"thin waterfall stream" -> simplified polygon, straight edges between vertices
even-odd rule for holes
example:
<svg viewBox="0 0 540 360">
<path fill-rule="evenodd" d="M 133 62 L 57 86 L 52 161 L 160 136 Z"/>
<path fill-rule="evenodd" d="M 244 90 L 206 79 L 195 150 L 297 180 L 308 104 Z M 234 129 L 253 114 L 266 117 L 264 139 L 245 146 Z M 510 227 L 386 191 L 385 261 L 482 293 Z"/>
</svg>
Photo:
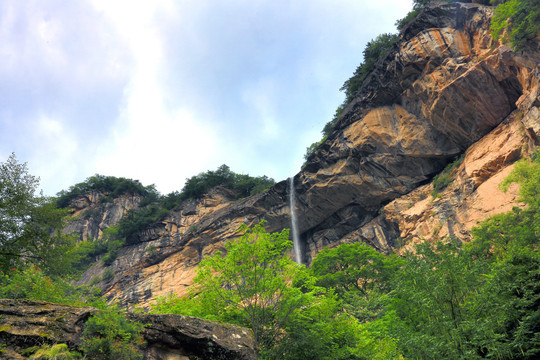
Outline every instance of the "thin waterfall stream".
<svg viewBox="0 0 540 360">
<path fill-rule="evenodd" d="M 295 191 L 294 184 L 294 176 L 289 179 L 289 200 L 291 216 L 291 227 L 293 242 L 293 249 L 295 257 L 295 261 L 301 265 L 302 260 L 299 234 L 298 227 L 296 211 L 295 207 L 296 203 Z"/>
</svg>

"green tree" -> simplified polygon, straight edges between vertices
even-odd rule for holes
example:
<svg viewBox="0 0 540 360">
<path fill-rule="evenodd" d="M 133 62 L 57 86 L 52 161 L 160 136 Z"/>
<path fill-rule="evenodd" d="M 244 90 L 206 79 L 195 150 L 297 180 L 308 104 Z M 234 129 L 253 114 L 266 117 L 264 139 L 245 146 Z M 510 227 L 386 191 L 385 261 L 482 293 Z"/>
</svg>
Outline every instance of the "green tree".
<svg viewBox="0 0 540 360">
<path fill-rule="evenodd" d="M 309 360 L 354 360 L 375 359 L 373 351 L 370 356 L 366 356 L 359 345 L 362 335 L 361 324 L 353 317 L 341 311 L 341 302 L 332 292 L 321 289 L 316 292 L 312 291 L 306 293 L 307 298 L 302 307 L 295 310 L 284 326 L 286 336 L 282 336 L 277 344 L 263 353 L 263 358 L 290 360 L 302 359 Z"/>
<path fill-rule="evenodd" d="M 27 165 L 18 163 L 13 153 L 6 162 L 0 164 L 0 271 L 7 272 L 10 268 L 31 264 L 38 265 L 51 275 L 58 275 L 67 273 L 71 271 L 71 264 L 77 260 L 78 250 L 74 237 L 61 233 L 64 223 L 65 211 L 57 209 L 53 200 L 37 193 L 38 179 L 28 173 Z"/>
<path fill-rule="evenodd" d="M 30 254 L 25 254 L 24 251 L 29 245 L 30 240 L 27 235 L 27 228 L 34 210 L 39 204 L 39 200 L 36 195 L 36 190 L 39 180 L 28 173 L 26 164 L 19 164 L 14 154 L 11 154 L 6 163 L 0 163 L 0 269 L 4 271 L 16 263 L 22 258 L 26 256 L 33 256 Z"/>
<path fill-rule="evenodd" d="M 477 314 L 471 311 L 470 300 L 475 292 L 483 283 L 482 274 L 486 274 L 483 262 L 476 262 L 453 242 L 445 244 L 443 242 L 433 245 L 425 243 L 417 247 L 415 254 L 408 255 L 404 266 L 395 278 L 392 300 L 389 313 L 393 315 L 393 335 L 398 338 L 400 348 L 406 358 L 435 359 L 477 359 L 476 348 L 469 342 L 469 336 L 477 324 Z"/>
<path fill-rule="evenodd" d="M 345 81 L 340 90 L 345 92 L 346 98 L 345 103 L 350 103 L 365 79 L 373 70 L 377 61 L 390 50 L 397 41 L 397 35 L 388 33 L 377 35 L 377 37 L 369 41 L 363 51 L 363 61 L 356 69 L 352 77 Z"/>
<path fill-rule="evenodd" d="M 499 4 L 495 10 L 495 13 L 492 19 L 491 26 L 492 35 L 496 40 L 499 39 L 511 43 L 515 50 L 522 50 L 524 46 L 528 41 L 533 40 L 540 35 L 540 0 L 517 0 L 503 1 L 495 0 L 491 2 Z"/>
<path fill-rule="evenodd" d="M 72 305 L 85 305 L 88 301 L 92 301 L 99 296 L 99 289 L 77 286 L 72 285 L 69 280 L 61 277 L 52 278 L 48 276 L 40 269 L 34 266 L 29 266 L 25 268 L 11 270 L 7 273 L 0 273 L 0 298 L 25 299 L 39 300 Z"/>
<path fill-rule="evenodd" d="M 88 178 L 83 182 L 73 185 L 67 190 L 61 191 L 57 194 L 56 205 L 61 208 L 68 207 L 73 199 L 79 196 L 94 192 L 100 192 L 111 198 L 115 198 L 121 195 L 126 194 L 139 195 L 145 197 L 157 196 L 157 191 L 153 185 L 147 186 L 143 186 L 139 181 L 120 177 L 108 176 L 97 174 Z"/>
<path fill-rule="evenodd" d="M 342 301 L 333 290 L 317 286 L 315 277 L 303 266 L 293 262 L 288 255 L 292 245 L 288 237 L 288 229 L 278 233 L 268 234 L 260 223 L 251 229 L 243 227 L 241 238 L 225 244 L 226 254 L 219 253 L 202 261 L 189 296 L 184 298 L 173 296 L 158 299 L 153 311 L 161 313 L 177 313 L 233 323 L 249 327 L 253 332 L 258 352 L 261 358 L 268 359 L 293 360 L 301 358 L 318 360 L 391 359 L 382 355 L 385 350 L 374 344 L 383 342 L 367 336 L 357 320 L 342 309 Z M 388 340 L 384 346 L 392 348 Z"/>
<path fill-rule="evenodd" d="M 299 266 L 286 255 L 292 245 L 288 237 L 288 229 L 278 233 L 266 233 L 262 223 L 251 228 L 241 227 L 242 235 L 239 239 L 225 243 L 225 254 L 220 252 L 203 260 L 198 269 L 198 274 L 194 280 L 195 284 L 190 291 L 193 300 L 181 299 L 169 299 L 158 302 L 157 312 L 180 312 L 191 304 L 196 303 L 190 314 L 223 321 L 233 322 L 250 328 L 253 332 L 257 350 L 271 348 L 279 336 L 284 325 L 293 311 L 302 305 L 300 291 L 290 286 Z M 187 301 L 188 305 L 183 305 Z"/>
<path fill-rule="evenodd" d="M 455 242 L 421 245 L 416 252 L 405 257 L 405 264 L 395 278 L 390 302 L 385 315 L 390 334 L 398 339 L 399 348 L 406 357 L 426 359 L 437 358 L 468 359 L 494 358 L 503 359 L 535 359 L 539 356 L 540 332 L 540 256 L 538 252 L 540 221 L 538 214 L 540 189 L 540 157 L 536 151 L 529 159 L 520 160 L 502 185 L 503 189 L 513 182 L 520 183 L 520 200 L 526 204 L 525 209 L 515 208 L 510 212 L 492 217 L 473 230 L 474 240 L 462 248 Z"/>
<path fill-rule="evenodd" d="M 506 191 L 511 183 L 516 183 L 520 184 L 519 195 L 519 200 L 526 205 L 525 209 L 514 207 L 512 211 L 496 215 L 485 221 L 472 231 L 475 240 L 470 246 L 470 251 L 478 257 L 492 257 L 503 256 L 510 247 L 514 244 L 536 251 L 540 234 L 540 152 L 535 150 L 530 159 L 523 159 L 515 163 L 514 169 L 510 174 L 501 184 L 502 191 Z"/>
<path fill-rule="evenodd" d="M 274 180 L 265 176 L 257 177 L 252 177 L 248 175 L 237 174 L 230 170 L 228 166 L 224 164 L 214 171 L 210 170 L 187 179 L 185 184 L 180 194 L 182 200 L 199 197 L 215 186 L 221 186 L 238 191 L 241 197 L 252 195 L 263 191 L 275 184 Z"/>
<path fill-rule="evenodd" d="M 383 255 L 364 243 L 354 243 L 352 244 L 343 244 L 333 249 L 325 249 L 319 253 L 312 263 L 311 270 L 316 279 L 316 284 L 323 287 L 333 289 L 343 301 L 343 305 L 348 312 L 362 321 L 370 321 L 378 317 L 382 309 L 383 294 L 390 292 L 390 283 L 399 265 L 399 261 L 396 257 Z"/>
</svg>

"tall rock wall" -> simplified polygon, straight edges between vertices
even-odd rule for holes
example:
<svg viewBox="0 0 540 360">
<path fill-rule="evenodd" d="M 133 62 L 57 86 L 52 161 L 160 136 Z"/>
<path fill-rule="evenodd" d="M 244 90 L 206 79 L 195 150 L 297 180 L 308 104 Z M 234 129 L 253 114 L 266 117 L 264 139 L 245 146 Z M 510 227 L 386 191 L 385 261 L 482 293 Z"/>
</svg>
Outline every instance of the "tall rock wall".
<svg viewBox="0 0 540 360">
<path fill-rule="evenodd" d="M 362 241 L 385 253 L 407 248 L 424 239 L 448 235 L 467 240 L 474 225 L 492 214 L 510 209 L 516 202 L 516 188 L 503 195 L 496 186 L 510 170 L 513 162 L 531 151 L 540 137 L 540 52 L 536 42 L 528 52 L 517 53 L 490 38 L 488 29 L 493 8 L 476 4 L 441 2 L 429 6 L 401 32 L 398 43 L 376 66 L 360 88 L 353 102 L 346 108 L 333 133 L 310 157 L 302 171 L 294 176 L 294 183 L 303 262 L 308 263 L 322 248 L 346 242 Z M 237 237 L 240 224 L 252 225 L 264 219 L 269 232 L 291 227 L 288 197 L 288 180 L 283 180 L 264 193 L 236 201 L 228 190 L 218 188 L 198 200 L 192 200 L 174 211 L 163 223 L 157 224 L 142 234 L 140 243 L 122 248 L 112 267 L 115 277 L 99 283 L 108 297 L 127 303 L 149 304 L 154 297 L 172 292 L 183 294 L 192 281 L 196 267 L 202 258 L 222 248 L 223 242 Z M 431 196 L 431 179 L 461 153 L 466 157 L 453 175 L 455 180 L 436 199 Z M 83 277 L 83 283 L 103 274 L 105 268 L 97 262 Z"/>
</svg>

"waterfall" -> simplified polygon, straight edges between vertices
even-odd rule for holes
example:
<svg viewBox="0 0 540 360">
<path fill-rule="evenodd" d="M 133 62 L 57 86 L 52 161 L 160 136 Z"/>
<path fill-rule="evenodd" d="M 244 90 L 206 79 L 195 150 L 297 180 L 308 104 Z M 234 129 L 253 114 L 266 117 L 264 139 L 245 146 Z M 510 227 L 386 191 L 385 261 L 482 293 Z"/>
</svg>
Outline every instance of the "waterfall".
<svg viewBox="0 0 540 360">
<path fill-rule="evenodd" d="M 298 227 L 296 212 L 295 207 L 296 199 L 295 199 L 294 176 L 289 179 L 289 198 L 291 217 L 291 228 L 293 240 L 293 249 L 295 257 L 295 261 L 300 264 L 302 260 Z"/>
</svg>

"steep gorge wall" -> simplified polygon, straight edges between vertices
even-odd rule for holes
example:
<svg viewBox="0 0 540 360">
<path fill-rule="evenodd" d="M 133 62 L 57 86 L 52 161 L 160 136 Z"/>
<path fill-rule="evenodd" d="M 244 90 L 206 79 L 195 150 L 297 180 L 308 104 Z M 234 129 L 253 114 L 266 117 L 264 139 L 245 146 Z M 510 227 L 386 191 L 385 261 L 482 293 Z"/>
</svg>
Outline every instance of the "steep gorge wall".
<svg viewBox="0 0 540 360">
<path fill-rule="evenodd" d="M 429 7 L 413 22 L 404 29 L 396 46 L 378 64 L 359 90 L 356 98 L 345 111 L 333 134 L 309 160 L 303 172 L 298 175 L 299 213 L 321 212 L 312 218 L 304 218 L 304 224 L 300 226 L 303 232 L 309 232 L 305 238 L 309 253 L 314 254 L 324 246 L 350 238 L 339 224 L 355 227 L 354 236 L 369 242 L 382 251 L 393 245 L 392 240 L 400 236 L 403 221 L 389 222 L 380 217 L 372 221 L 378 214 L 380 207 L 422 185 L 437 173 L 450 161 L 484 136 L 520 107 L 515 117 L 531 119 L 528 126 L 523 121 L 519 123 L 521 143 L 536 142 L 538 134 L 538 109 L 539 55 L 538 50 L 517 55 L 509 48 L 493 41 L 488 32 L 492 8 L 474 4 L 449 4 L 441 3 Z M 517 160 L 521 153 L 514 151 L 507 161 Z M 321 207 L 328 199 L 332 200 L 332 205 Z M 333 223 L 325 219 L 335 217 Z M 348 216 L 353 211 L 356 217 Z"/>
<path fill-rule="evenodd" d="M 398 43 L 376 66 L 342 116 L 333 133 L 308 160 L 303 170 L 294 177 L 300 233 L 306 264 L 324 247 L 346 242 L 363 241 L 386 253 L 431 237 L 449 235 L 467 240 L 473 225 L 494 213 L 510 209 L 516 200 L 515 189 L 504 195 L 495 186 L 510 170 L 513 162 L 537 146 L 540 133 L 540 77 L 538 44 L 530 51 L 518 54 L 502 44 L 493 41 L 488 32 L 492 8 L 475 4 L 439 3 L 428 7 L 420 16 L 403 30 Z M 108 297 L 127 303 L 147 304 L 156 296 L 174 292 L 182 294 L 191 283 L 196 266 L 202 258 L 221 248 L 224 241 L 235 238 L 240 224 L 255 224 L 264 218 L 268 231 L 275 231 L 290 227 L 287 181 L 282 181 L 266 192 L 237 201 L 226 189 L 216 189 L 201 199 L 185 203 L 165 220 L 145 232 L 140 243 L 122 248 L 112 267 L 115 277 L 100 283 Z M 457 171 L 455 181 L 437 198 L 432 200 L 430 180 L 460 153 L 465 153 L 465 159 Z M 97 262 L 83 277 L 84 283 L 103 274 L 105 268 Z"/>
</svg>

